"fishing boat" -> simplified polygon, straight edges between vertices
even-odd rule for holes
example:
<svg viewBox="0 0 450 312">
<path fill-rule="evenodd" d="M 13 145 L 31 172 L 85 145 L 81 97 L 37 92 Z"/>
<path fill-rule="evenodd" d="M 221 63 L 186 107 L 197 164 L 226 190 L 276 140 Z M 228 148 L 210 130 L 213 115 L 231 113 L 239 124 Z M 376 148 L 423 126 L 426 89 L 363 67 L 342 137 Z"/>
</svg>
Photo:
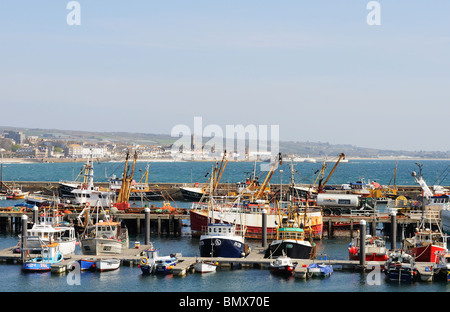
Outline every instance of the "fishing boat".
<svg viewBox="0 0 450 312">
<path fill-rule="evenodd" d="M 87 186 L 89 182 L 90 177 L 93 177 L 94 173 L 93 160 L 90 156 L 78 174 L 74 181 L 58 181 L 58 189 L 59 197 L 66 199 L 73 199 L 76 195 L 72 192 L 77 189 L 80 189 Z M 81 180 L 82 177 L 82 182 Z"/>
<path fill-rule="evenodd" d="M 388 259 L 385 263 L 385 267 L 384 271 L 388 280 L 400 282 L 413 282 L 417 280 L 418 276 L 418 271 L 415 265 L 414 257 L 408 254 L 401 251 L 397 251 L 390 254 Z"/>
<path fill-rule="evenodd" d="M 434 272 L 434 276 L 438 279 L 444 280 L 448 282 L 450 282 L 450 254 L 447 252 L 441 252 L 441 251 L 436 253 L 437 260 L 435 265 L 434 266 L 433 270 Z"/>
<path fill-rule="evenodd" d="M 416 230 L 415 235 L 410 238 L 406 238 L 404 241 L 404 245 L 407 253 L 413 256 L 416 262 L 435 262 L 439 260 L 434 256 L 438 252 L 445 252 L 447 248 L 447 244 L 445 236 L 439 231 L 433 231 L 430 229 L 422 226 Z"/>
<path fill-rule="evenodd" d="M 199 248 L 201 257 L 217 257 L 238 258 L 247 256 L 249 252 L 248 245 L 245 243 L 243 235 L 237 235 L 235 225 L 226 223 L 210 223 L 208 226 L 207 233 L 200 236 Z"/>
<path fill-rule="evenodd" d="M 43 243 L 40 248 L 26 248 L 25 253 L 26 260 L 24 261 L 22 269 L 28 272 L 43 272 L 51 270 L 51 265 L 57 263 L 61 262 L 63 259 L 63 255 L 59 249 L 59 244 L 56 243 L 46 244 Z"/>
<path fill-rule="evenodd" d="M 149 168 L 149 164 L 147 164 L 145 172 L 142 175 L 139 181 L 137 182 L 133 180 L 130 187 L 129 200 L 133 201 L 157 199 L 161 198 L 161 191 L 156 190 L 151 188 L 148 182 Z M 116 194 L 119 195 L 122 185 L 123 181 L 123 177 L 121 178 L 116 177 L 116 175 L 112 175 L 112 176 L 108 178 L 110 190 Z"/>
<path fill-rule="evenodd" d="M 204 189 L 200 187 L 180 187 L 180 190 L 184 200 L 188 201 L 192 201 L 196 202 L 200 201 L 204 194 Z"/>
<path fill-rule="evenodd" d="M 267 218 L 267 239 L 273 239 L 276 237 L 279 219 L 279 214 L 276 207 L 271 206 L 264 200 L 259 200 L 252 203 L 248 201 L 244 201 L 239 203 L 234 203 L 231 201 L 221 203 L 219 208 L 214 211 L 210 210 L 207 203 L 193 203 L 189 211 L 191 228 L 193 235 L 199 235 L 204 234 L 209 222 L 220 222 L 220 218 L 226 223 L 230 223 L 235 224 L 238 230 L 245 228 L 245 237 L 249 239 L 262 239 L 262 214 L 264 210 Z M 310 207 L 307 212 L 308 225 L 305 229 L 305 238 L 321 239 L 323 230 L 323 222 L 321 208 Z M 301 212 L 298 218 L 304 218 Z M 219 212 L 220 210 L 221 216 L 219 217 Z"/>
<path fill-rule="evenodd" d="M 313 277 L 329 277 L 333 273 L 333 269 L 332 265 L 327 264 L 323 263 L 322 264 L 316 263 L 312 263 L 310 264 L 309 264 L 307 269 L 309 274 Z"/>
<path fill-rule="evenodd" d="M 41 223 L 37 224 L 34 224 L 32 228 L 27 230 L 27 248 L 36 248 L 40 246 L 42 242 L 49 244 L 55 242 L 59 244 L 59 249 L 63 255 L 67 255 L 74 254 L 76 246 L 77 241 L 75 235 L 75 230 L 73 226 L 55 226 L 48 224 Z"/>
<path fill-rule="evenodd" d="M 206 273 L 215 272 L 217 267 L 218 263 L 211 260 L 201 260 L 199 261 L 198 261 L 194 264 L 194 268 L 195 272 L 200 273 Z"/>
<path fill-rule="evenodd" d="M 7 194 L 7 198 L 14 200 L 26 199 L 29 193 L 30 192 L 25 192 L 18 188 L 14 188 L 14 189 L 7 190 L 10 191 L 8 195 Z"/>
<path fill-rule="evenodd" d="M 95 224 L 88 224 L 84 230 L 80 237 L 81 250 L 84 255 L 109 255 L 120 254 L 125 249 L 129 247 L 128 229 L 119 222 L 113 222 L 100 205 L 96 205 L 95 209 L 96 215 L 96 220 Z M 99 220 L 100 208 L 107 219 L 105 220 Z M 92 214 L 89 219 L 89 222 L 93 221 Z"/>
<path fill-rule="evenodd" d="M 311 224 L 307 218 L 308 204 L 302 209 L 294 202 L 288 203 L 287 211 L 283 210 L 280 210 L 279 221 L 275 239 L 270 244 L 265 253 L 265 258 L 271 258 L 283 255 L 284 254 L 290 258 L 299 259 L 311 259 L 314 253 L 313 246 L 310 241 L 305 240 L 305 230 Z M 307 200 L 309 197 L 309 192 L 307 195 Z M 310 239 L 312 241 L 311 236 Z"/>
<path fill-rule="evenodd" d="M 119 268 L 120 266 L 121 261 L 118 259 L 110 258 L 112 259 L 98 259 L 95 264 L 97 270 L 101 272 L 115 270 Z"/>
<path fill-rule="evenodd" d="M 247 186 L 242 189 L 238 195 L 231 198 L 215 198 L 218 208 L 214 209 L 210 209 L 208 203 L 193 203 L 190 212 L 191 229 L 194 233 L 203 233 L 210 219 L 212 223 L 220 222 L 218 213 L 216 212 L 220 210 L 220 218 L 226 223 L 231 223 L 236 225 L 239 230 L 245 228 L 245 237 L 251 239 L 261 239 L 263 230 L 262 225 L 263 212 L 265 214 L 267 222 L 267 239 L 276 239 L 279 222 L 280 213 L 287 213 L 290 206 L 295 202 L 295 206 L 301 207 L 302 205 L 309 206 L 309 199 L 302 201 L 296 196 L 292 196 L 290 201 L 287 206 L 280 205 L 276 206 L 270 205 L 268 200 L 269 188 L 269 182 L 277 166 L 283 162 L 280 154 L 271 167 L 266 177 L 261 184 L 256 177 L 244 186 Z M 321 239 L 322 235 L 323 224 L 322 215 L 322 210 L 318 207 L 309 207 L 308 209 L 298 213 L 299 218 L 306 221 L 308 224 L 304 223 L 305 238 Z M 296 191 L 294 195 L 299 195 Z M 256 176 L 254 172 L 253 177 Z"/>
<path fill-rule="evenodd" d="M 277 229 L 277 234 L 276 239 L 272 241 L 268 247 L 265 252 L 265 258 L 272 258 L 280 256 L 284 253 L 289 257 L 296 259 L 310 259 L 312 256 L 313 247 L 312 244 L 304 239 L 304 230 L 298 226 L 295 220 L 287 220 L 287 218 L 283 218 L 281 225 Z"/>
<path fill-rule="evenodd" d="M 292 261 L 293 260 L 285 255 L 281 255 L 283 256 L 280 256 L 270 263 L 270 272 L 274 274 L 287 275 L 291 276 L 293 274 L 295 266 Z"/>
<path fill-rule="evenodd" d="M 366 235 L 365 240 L 365 261 L 387 261 L 389 257 L 387 253 L 387 250 L 385 246 L 385 240 L 380 237 L 376 236 L 374 237 L 370 235 Z M 349 256 L 349 260 L 360 260 L 360 240 L 359 236 L 354 238 L 349 244 L 348 247 Z"/>
<path fill-rule="evenodd" d="M 99 202 L 104 207 L 110 207 L 115 197 L 115 193 L 105 189 L 98 187 L 94 187 L 94 176 L 93 161 L 90 157 L 85 167 L 84 180 L 80 187 L 75 188 L 70 193 L 74 196 L 71 200 L 74 204 L 81 205 L 87 205 L 94 206 Z"/>
</svg>

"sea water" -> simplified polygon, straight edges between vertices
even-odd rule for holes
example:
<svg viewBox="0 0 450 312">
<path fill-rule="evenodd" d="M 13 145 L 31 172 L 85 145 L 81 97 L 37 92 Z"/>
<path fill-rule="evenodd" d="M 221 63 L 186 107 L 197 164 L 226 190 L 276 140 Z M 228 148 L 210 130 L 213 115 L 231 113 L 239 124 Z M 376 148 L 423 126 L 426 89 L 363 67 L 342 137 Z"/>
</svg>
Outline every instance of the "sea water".
<svg viewBox="0 0 450 312">
<path fill-rule="evenodd" d="M 347 163 L 339 163 L 328 182 L 329 185 L 338 185 L 357 181 L 363 179 L 377 182 L 384 185 L 412 185 L 417 185 L 411 175 L 412 171 L 418 171 L 417 160 L 398 160 L 397 171 L 394 181 L 394 174 L 397 160 L 351 160 Z M 3 180 L 8 181 L 73 181 L 81 171 L 84 163 L 77 162 L 73 163 L 25 163 L 21 164 L 13 163 L 3 165 Z M 189 162 L 149 162 L 149 183 L 155 184 L 160 183 L 205 183 L 211 174 L 215 162 Z M 266 177 L 269 163 L 257 162 L 228 162 L 221 179 L 222 183 L 233 183 L 244 181 L 254 171 L 261 181 Z M 450 164 L 450 160 L 422 160 L 418 161 L 423 165 L 423 176 L 428 185 L 440 184 L 444 185 L 450 185 L 450 174 L 447 174 Z M 106 182 L 108 177 L 115 175 L 120 177 L 124 170 L 124 162 L 94 162 L 94 182 Z M 313 184 L 317 176 L 316 172 L 322 168 L 322 163 L 293 163 L 295 183 Z M 290 161 L 285 161 L 274 173 L 271 179 L 271 183 L 289 183 L 291 176 Z M 134 177 L 137 182 L 145 170 L 147 162 L 137 162 Z M 327 168 L 325 172 L 325 179 L 331 170 L 333 163 L 327 163 Z"/>
</svg>

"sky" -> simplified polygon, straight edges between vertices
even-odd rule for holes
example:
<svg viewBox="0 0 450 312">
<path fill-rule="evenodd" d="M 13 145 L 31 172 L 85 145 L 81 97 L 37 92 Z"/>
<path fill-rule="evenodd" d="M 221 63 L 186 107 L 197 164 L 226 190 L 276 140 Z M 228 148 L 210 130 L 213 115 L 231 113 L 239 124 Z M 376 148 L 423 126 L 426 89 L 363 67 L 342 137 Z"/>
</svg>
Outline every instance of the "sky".
<svg viewBox="0 0 450 312">
<path fill-rule="evenodd" d="M 178 125 L 185 125 L 194 130 L 194 117 L 202 117 L 202 127 L 217 125 L 225 131 L 226 125 L 279 125 L 279 139 L 283 141 L 320 142 L 399 150 L 450 150 L 450 142 L 447 138 L 450 92 L 450 0 L 418 1 L 413 0 L 379 1 L 379 25 L 369 25 L 367 18 L 373 11 L 366 0 L 226 0 L 173 0 L 169 1 L 137 0 L 78 0 L 80 25 L 69 25 L 66 18 L 74 12 L 65 0 L 15 1 L 1 0 L 0 8 L 0 125 L 33 128 L 99 131 L 117 131 L 168 134 Z"/>
</svg>

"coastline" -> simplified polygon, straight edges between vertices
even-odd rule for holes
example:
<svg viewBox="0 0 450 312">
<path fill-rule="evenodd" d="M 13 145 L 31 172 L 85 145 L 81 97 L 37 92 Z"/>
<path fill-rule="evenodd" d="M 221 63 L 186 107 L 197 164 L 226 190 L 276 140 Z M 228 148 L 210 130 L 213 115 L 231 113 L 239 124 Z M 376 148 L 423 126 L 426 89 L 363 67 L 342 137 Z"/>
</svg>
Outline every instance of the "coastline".
<svg viewBox="0 0 450 312">
<path fill-rule="evenodd" d="M 75 158 L 77 159 L 69 158 L 3 158 L 3 164 L 22 164 L 45 163 L 63 163 L 86 162 L 88 158 Z M 403 160 L 420 161 L 450 161 L 450 158 L 421 158 L 405 156 L 399 157 L 346 157 L 346 160 L 350 161 L 371 160 L 384 160 L 399 161 Z M 196 159 L 190 160 L 186 159 L 162 158 L 139 159 L 138 157 L 137 162 L 210 162 L 219 161 L 222 159 Z M 112 158 L 96 158 L 95 161 L 100 162 L 124 162 L 124 159 Z M 255 162 L 255 160 L 229 159 L 230 162 Z M 325 160 L 322 158 L 316 158 L 310 157 L 316 160 L 315 163 L 320 163 Z M 327 158 L 326 162 L 335 162 L 338 160 L 333 158 Z M 296 163 L 302 163 L 302 161 L 293 161 Z M 283 161 L 292 161 L 288 158 Z M 262 162 L 261 160 L 257 162 Z"/>
</svg>

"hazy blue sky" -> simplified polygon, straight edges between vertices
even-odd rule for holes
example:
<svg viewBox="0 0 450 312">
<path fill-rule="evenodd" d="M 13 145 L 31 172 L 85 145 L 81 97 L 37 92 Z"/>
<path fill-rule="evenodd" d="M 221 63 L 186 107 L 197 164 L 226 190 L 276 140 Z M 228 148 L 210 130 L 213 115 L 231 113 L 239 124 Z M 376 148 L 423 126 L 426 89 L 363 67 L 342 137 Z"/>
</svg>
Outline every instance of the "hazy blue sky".
<svg viewBox="0 0 450 312">
<path fill-rule="evenodd" d="M 280 140 L 315 141 L 380 148 L 416 150 L 450 150 L 448 135 L 450 93 L 450 1 L 381 0 L 381 26 L 369 26 L 366 21 L 369 11 L 365 0 L 276 0 L 227 0 L 113 1 L 79 0 L 81 7 L 81 26 L 69 26 L 66 22 L 68 0 L 41 1 L 1 0 L 0 5 L 0 124 L 7 126 L 103 131 L 121 131 L 169 134 L 176 124 L 185 124 L 193 128 L 194 116 L 202 116 L 203 124 L 232 125 L 280 125 Z"/>
</svg>

